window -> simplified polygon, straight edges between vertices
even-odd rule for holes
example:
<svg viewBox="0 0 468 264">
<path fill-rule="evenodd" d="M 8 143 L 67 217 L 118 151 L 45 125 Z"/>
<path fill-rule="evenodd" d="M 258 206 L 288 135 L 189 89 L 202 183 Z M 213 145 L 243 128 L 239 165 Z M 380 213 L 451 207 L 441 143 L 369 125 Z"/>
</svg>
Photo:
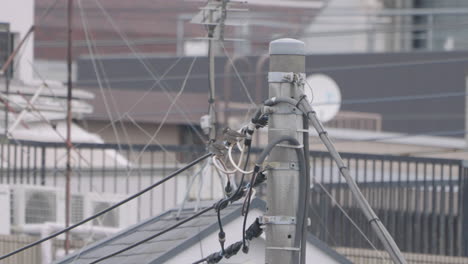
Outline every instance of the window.
<svg viewBox="0 0 468 264">
<path fill-rule="evenodd" d="M 0 67 L 2 67 L 7 60 L 13 49 L 14 40 L 13 35 L 9 30 L 9 24 L 7 23 L 0 23 Z M 13 67 L 9 67 L 8 71 L 8 75 L 10 78 L 13 77 Z"/>
</svg>

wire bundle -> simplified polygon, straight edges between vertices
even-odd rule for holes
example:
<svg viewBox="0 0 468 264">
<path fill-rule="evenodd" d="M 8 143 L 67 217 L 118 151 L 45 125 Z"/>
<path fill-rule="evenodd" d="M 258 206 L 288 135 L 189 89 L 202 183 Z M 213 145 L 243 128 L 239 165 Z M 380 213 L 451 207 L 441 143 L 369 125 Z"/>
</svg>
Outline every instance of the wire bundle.
<svg viewBox="0 0 468 264">
<path fill-rule="evenodd" d="M 206 262 L 208 264 L 218 263 L 224 258 L 228 259 L 233 256 L 237 254 L 243 246 L 244 242 L 243 241 L 239 241 L 234 243 L 229 246 L 223 251 L 216 252 L 204 258 L 193 263 L 193 264 L 197 264 Z M 257 218 L 251 225 L 246 232 L 245 238 L 250 241 L 260 236 L 263 232 L 259 219 Z"/>
</svg>

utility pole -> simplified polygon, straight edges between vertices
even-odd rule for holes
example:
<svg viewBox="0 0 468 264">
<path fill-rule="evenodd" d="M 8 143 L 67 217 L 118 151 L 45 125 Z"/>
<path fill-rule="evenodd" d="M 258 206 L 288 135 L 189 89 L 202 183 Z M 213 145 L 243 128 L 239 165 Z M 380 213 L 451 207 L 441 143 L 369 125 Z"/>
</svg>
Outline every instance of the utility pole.
<svg viewBox="0 0 468 264">
<path fill-rule="evenodd" d="M 300 248 L 298 242 L 302 239 L 296 236 L 298 226 L 296 217 L 298 208 L 298 201 L 297 196 L 299 189 L 298 173 L 299 174 L 298 158 L 295 151 L 296 146 L 291 146 L 284 144 L 279 144 L 271 153 L 269 157 L 269 164 L 267 192 L 267 211 L 265 215 L 269 220 L 265 230 L 266 235 L 265 264 L 294 264 L 299 263 Z M 303 93 L 303 87 L 296 85 L 287 78 L 290 73 L 305 74 L 305 46 L 303 42 L 293 39 L 280 39 L 270 42 L 269 94 L 269 99 L 276 96 L 292 98 L 298 100 Z M 303 115 L 295 107 L 285 103 L 275 105 L 269 118 L 268 139 L 269 143 L 282 136 L 291 136 L 297 139 L 302 145 L 303 139 Z"/>
<path fill-rule="evenodd" d="M 72 100 L 72 27 L 73 19 L 72 21 L 73 7 L 73 0 L 68 0 L 67 15 L 68 22 L 67 26 L 68 30 L 67 35 L 67 73 L 68 77 L 67 84 L 67 124 L 66 147 L 67 152 L 66 171 L 66 180 L 65 193 L 66 197 L 65 212 L 65 226 L 69 228 L 70 222 L 70 215 L 71 193 L 70 187 L 71 183 L 71 155 L 72 145 L 71 136 L 72 114 L 71 110 L 72 106 L 71 102 Z M 70 242 L 70 236 L 69 232 L 65 232 L 65 242 L 64 244 L 65 254 L 69 254 Z"/>
</svg>

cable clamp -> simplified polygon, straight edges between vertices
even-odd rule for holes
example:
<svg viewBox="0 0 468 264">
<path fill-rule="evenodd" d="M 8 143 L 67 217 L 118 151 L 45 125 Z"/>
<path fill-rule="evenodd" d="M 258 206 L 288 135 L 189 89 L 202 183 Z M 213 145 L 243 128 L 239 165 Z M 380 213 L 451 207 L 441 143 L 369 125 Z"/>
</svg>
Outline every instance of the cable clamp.
<svg viewBox="0 0 468 264">
<path fill-rule="evenodd" d="M 300 149 L 304 148 L 304 145 L 302 144 L 297 145 L 281 144 L 277 144 L 276 146 L 280 147 L 291 148 L 296 149 Z"/>
<path fill-rule="evenodd" d="M 259 223 L 262 225 L 274 224 L 275 225 L 295 225 L 296 223 L 296 217 L 286 216 L 260 216 L 259 219 Z"/>
<path fill-rule="evenodd" d="M 266 247 L 266 249 L 273 250 L 279 250 L 294 251 L 300 251 L 300 248 L 290 247 Z"/>
<path fill-rule="evenodd" d="M 305 81 L 306 77 L 305 73 L 284 72 L 269 72 L 268 75 L 268 82 L 271 83 L 294 83 L 299 85 L 303 85 Z"/>
<path fill-rule="evenodd" d="M 266 169 L 271 170 L 273 170 L 272 169 L 277 171 L 280 170 L 299 170 L 299 164 L 296 162 L 270 162 L 266 164 Z"/>
<path fill-rule="evenodd" d="M 372 224 L 372 222 L 380 222 L 380 219 L 376 217 L 376 218 L 371 219 L 367 222 L 370 224 Z"/>
<path fill-rule="evenodd" d="M 309 132 L 309 130 L 305 129 L 297 129 L 281 128 L 269 128 L 270 131 L 281 131 L 296 132 L 303 132 L 301 133 Z"/>
</svg>

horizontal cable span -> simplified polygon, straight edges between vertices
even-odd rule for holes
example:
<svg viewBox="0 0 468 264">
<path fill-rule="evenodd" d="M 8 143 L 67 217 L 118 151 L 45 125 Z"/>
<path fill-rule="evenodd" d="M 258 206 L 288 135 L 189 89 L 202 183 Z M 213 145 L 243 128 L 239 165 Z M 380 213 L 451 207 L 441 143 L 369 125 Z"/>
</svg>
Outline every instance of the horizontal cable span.
<svg viewBox="0 0 468 264">
<path fill-rule="evenodd" d="M 91 264 L 95 264 L 112 257 L 129 250 L 142 244 L 146 242 L 164 234 L 176 228 L 181 225 L 190 221 L 200 216 L 213 209 L 214 209 L 214 204 L 213 206 L 206 208 L 195 214 L 185 219 L 180 221 L 166 229 L 163 230 L 155 234 L 140 241 L 120 250 L 100 258 L 90 263 Z"/>
<path fill-rule="evenodd" d="M 124 204 L 136 198 L 158 186 L 170 179 L 185 171 L 200 162 L 213 155 L 212 153 L 208 153 L 193 161 L 184 167 L 177 170 L 159 181 L 131 196 L 87 218 L 60 231 L 56 232 L 51 235 L 32 243 L 25 246 L 5 255 L 1 256 L 0 259 L 1 260 L 5 259 L 44 242 L 60 235 L 71 230 L 96 218 Z"/>
</svg>

